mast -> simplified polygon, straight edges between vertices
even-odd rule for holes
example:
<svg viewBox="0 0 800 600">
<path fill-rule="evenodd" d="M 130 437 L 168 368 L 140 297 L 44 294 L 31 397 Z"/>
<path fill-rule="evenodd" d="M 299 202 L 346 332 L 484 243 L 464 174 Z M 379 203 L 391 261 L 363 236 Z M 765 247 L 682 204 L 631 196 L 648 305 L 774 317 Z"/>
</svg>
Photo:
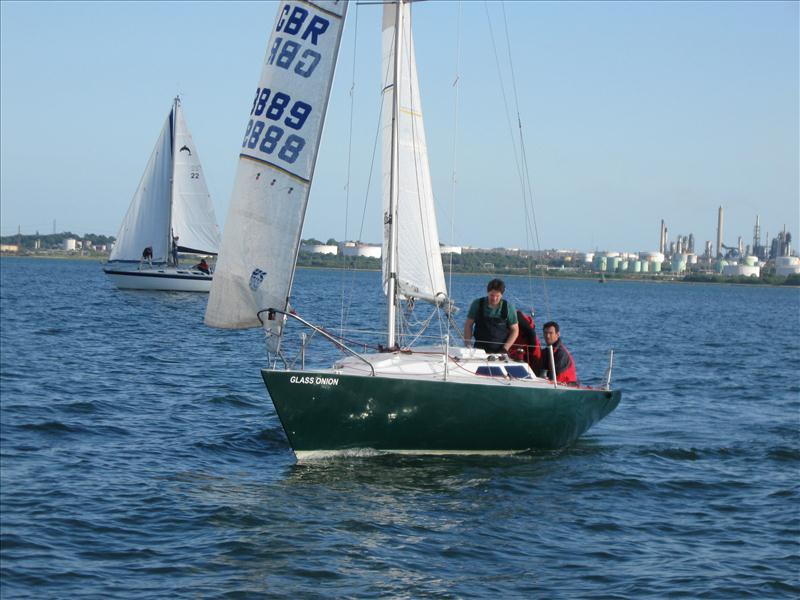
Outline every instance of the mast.
<svg viewBox="0 0 800 600">
<path fill-rule="evenodd" d="M 169 265 L 172 255 L 173 232 L 172 229 L 173 216 L 174 194 L 175 166 L 175 145 L 177 137 L 176 133 L 177 117 L 177 112 L 179 104 L 179 96 L 175 96 L 170 122 L 170 149 L 171 153 L 170 160 L 170 186 L 169 215 L 167 231 L 168 240 L 167 241 L 167 264 Z M 177 260 L 174 266 L 178 267 Z"/>
<path fill-rule="evenodd" d="M 402 0 L 397 0 L 396 9 L 394 44 L 394 57 L 392 91 L 393 95 L 392 104 L 392 117 L 390 175 L 389 222 L 389 242 L 387 246 L 389 270 L 387 285 L 388 323 L 387 348 L 393 348 L 396 343 L 396 303 L 397 281 L 397 235 L 396 226 L 398 187 L 398 128 L 399 96 L 397 86 L 399 77 L 401 44 L 400 44 L 402 9 Z"/>
</svg>

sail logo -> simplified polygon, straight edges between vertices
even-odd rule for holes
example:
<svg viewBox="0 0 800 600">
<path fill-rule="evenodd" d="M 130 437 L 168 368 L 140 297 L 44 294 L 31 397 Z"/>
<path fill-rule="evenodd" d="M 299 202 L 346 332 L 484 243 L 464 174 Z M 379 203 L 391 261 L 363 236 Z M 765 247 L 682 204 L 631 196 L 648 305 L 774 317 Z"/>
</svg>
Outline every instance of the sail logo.
<svg viewBox="0 0 800 600">
<path fill-rule="evenodd" d="M 250 289 L 255 292 L 259 288 L 267 274 L 260 269 L 256 268 L 251 274 L 249 284 Z"/>
<path fill-rule="evenodd" d="M 338 386 L 339 381 L 338 378 L 332 377 L 295 376 L 291 376 L 289 380 L 290 384 L 318 385 L 329 386 Z"/>
</svg>

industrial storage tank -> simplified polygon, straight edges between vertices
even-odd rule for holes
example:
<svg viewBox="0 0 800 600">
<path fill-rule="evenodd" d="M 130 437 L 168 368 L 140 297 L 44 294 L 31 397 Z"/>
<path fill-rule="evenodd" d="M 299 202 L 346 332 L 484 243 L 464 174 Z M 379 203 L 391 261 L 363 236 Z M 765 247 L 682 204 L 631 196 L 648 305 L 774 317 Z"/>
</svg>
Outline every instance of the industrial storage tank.
<svg viewBox="0 0 800 600">
<path fill-rule="evenodd" d="M 360 256 L 377 258 L 381 258 L 382 247 L 378 245 L 365 244 L 348 242 L 342 248 L 342 254 L 345 256 Z"/>
<path fill-rule="evenodd" d="M 607 259 L 607 270 L 610 272 L 616 272 L 621 261 L 620 256 L 609 256 Z"/>
<path fill-rule="evenodd" d="M 749 266 L 757 266 L 758 264 L 758 258 L 754 256 L 746 256 L 743 260 L 744 265 Z"/>
<path fill-rule="evenodd" d="M 623 260 L 622 260 L 618 268 L 619 272 L 624 272 L 629 270 L 629 260 L 625 259 Z"/>
<path fill-rule="evenodd" d="M 655 273 L 659 273 L 661 272 L 662 262 L 664 261 L 654 261 L 650 262 L 650 271 Z"/>
<path fill-rule="evenodd" d="M 794 274 L 800 274 L 800 257 L 790 256 L 785 256 L 781 257 L 777 257 L 775 260 L 776 275 L 782 276 L 786 276 Z"/>
<path fill-rule="evenodd" d="M 607 256 L 603 254 L 599 254 L 594 256 L 592 263 L 593 270 L 602 272 L 607 270 Z"/>
<path fill-rule="evenodd" d="M 632 272 L 637 273 L 641 272 L 641 269 L 642 263 L 639 259 L 634 261 L 630 261 L 629 264 L 629 271 Z"/>
<path fill-rule="evenodd" d="M 760 277 L 760 267 L 756 265 L 738 264 L 728 264 L 723 269 L 723 275 L 728 276 L 737 276 Z"/>
<path fill-rule="evenodd" d="M 687 254 L 677 253 L 673 257 L 671 263 L 671 269 L 673 273 L 678 274 L 684 273 L 686 271 L 687 259 Z"/>
<path fill-rule="evenodd" d="M 640 252 L 639 257 L 642 261 L 659 262 L 664 262 L 665 258 L 664 254 L 660 252 Z"/>
<path fill-rule="evenodd" d="M 315 254 L 319 254 L 338 255 L 338 248 L 336 245 L 318 244 L 302 244 L 301 247 L 301 251 Z"/>
</svg>

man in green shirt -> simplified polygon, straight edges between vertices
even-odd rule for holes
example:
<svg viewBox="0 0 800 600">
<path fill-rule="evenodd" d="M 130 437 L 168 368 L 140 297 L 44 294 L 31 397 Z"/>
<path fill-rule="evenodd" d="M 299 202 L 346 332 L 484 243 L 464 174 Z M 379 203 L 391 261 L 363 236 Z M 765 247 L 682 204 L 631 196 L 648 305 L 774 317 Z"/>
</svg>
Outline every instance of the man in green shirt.
<svg viewBox="0 0 800 600">
<path fill-rule="evenodd" d="M 515 307 L 502 298 L 505 288 L 504 282 L 499 279 L 492 279 L 487 286 L 487 296 L 474 300 L 470 306 L 464 328 L 464 334 L 465 344 L 469 347 L 474 334 L 475 340 L 474 347 L 483 349 L 488 353 L 507 353 L 509 349 L 517 338 L 519 329 Z"/>
</svg>

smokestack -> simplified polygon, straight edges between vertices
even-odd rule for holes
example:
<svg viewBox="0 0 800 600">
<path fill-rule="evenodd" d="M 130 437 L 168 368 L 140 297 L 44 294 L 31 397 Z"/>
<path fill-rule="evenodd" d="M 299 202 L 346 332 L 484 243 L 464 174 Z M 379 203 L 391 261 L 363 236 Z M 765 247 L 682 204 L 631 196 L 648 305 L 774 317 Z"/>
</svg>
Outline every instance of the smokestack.
<svg viewBox="0 0 800 600">
<path fill-rule="evenodd" d="M 718 212 L 717 238 L 716 243 L 716 254 L 718 258 L 722 256 L 722 250 L 723 228 L 723 209 L 720 205 Z"/>
<path fill-rule="evenodd" d="M 753 254 L 760 255 L 759 247 L 761 246 L 760 221 L 759 215 L 757 215 L 754 229 L 753 250 Z"/>
<path fill-rule="evenodd" d="M 663 219 L 661 221 L 660 233 L 659 250 L 660 254 L 664 254 L 666 237 L 665 232 L 665 223 Z"/>
</svg>

